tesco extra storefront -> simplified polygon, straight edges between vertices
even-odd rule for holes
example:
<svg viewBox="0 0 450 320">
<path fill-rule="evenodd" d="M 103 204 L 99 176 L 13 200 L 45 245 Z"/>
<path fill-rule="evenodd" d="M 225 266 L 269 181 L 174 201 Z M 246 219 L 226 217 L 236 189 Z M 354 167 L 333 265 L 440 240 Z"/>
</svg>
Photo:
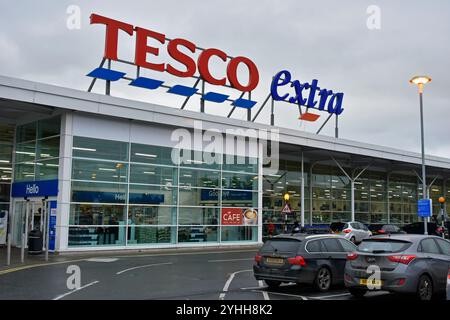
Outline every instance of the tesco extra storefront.
<svg viewBox="0 0 450 320">
<path fill-rule="evenodd" d="M 417 174 L 421 164 L 419 154 L 288 129 L 277 124 L 273 106 L 269 124 L 254 121 L 261 109 L 282 100 L 300 106 L 300 121 L 314 121 L 322 115 L 338 117 L 343 111 L 343 94 L 319 87 L 317 80 L 301 83 L 284 70 L 275 75 L 269 96 L 258 103 L 250 94 L 259 82 L 258 68 L 250 59 L 243 57 L 232 58 L 218 49 L 202 49 L 197 62 L 178 49 L 181 45 L 195 53 L 197 45 L 182 39 L 166 40 L 165 35 L 93 14 L 90 23 L 106 25 L 105 55 L 100 66 L 88 74 L 92 79 L 90 91 L 95 82 L 104 84 L 105 94 L 80 91 L 0 76 L 1 116 L 11 120 L 1 122 L 0 183 L 1 189 L 0 208 L 11 221 L 13 246 L 21 246 L 26 231 L 39 228 L 49 232 L 49 249 L 55 251 L 203 246 L 223 246 L 261 243 L 268 234 L 278 234 L 295 221 L 305 226 L 326 227 L 330 222 L 356 220 L 366 223 L 389 223 L 401 225 L 417 221 L 417 202 L 423 191 Z M 112 88 L 116 81 L 127 81 L 138 90 L 147 90 L 156 94 L 175 94 L 187 99 L 200 95 L 199 112 L 183 110 L 183 106 L 164 106 L 113 97 Z M 427 161 L 429 181 L 426 192 L 431 199 L 450 194 L 450 159 L 428 156 Z M 136 33 L 136 75 L 120 72 L 120 63 L 111 68 L 110 61 L 121 62 L 117 55 L 117 32 Z M 178 70 L 168 64 L 161 66 L 150 62 L 149 55 L 158 55 L 158 50 L 146 44 L 149 36 L 168 48 L 170 56 L 184 64 L 185 70 Z M 209 114 L 204 110 L 206 104 L 224 103 L 248 110 L 247 121 Z M 196 70 L 200 73 L 194 86 L 166 85 L 156 75 L 165 70 L 175 77 L 195 77 Z M 213 78 L 208 69 L 208 61 L 213 55 L 223 60 L 227 68 L 222 79 Z M 248 81 L 242 85 L 237 74 L 238 64 L 244 64 L 249 72 Z M 154 78 L 140 76 L 141 67 L 157 71 Z M 238 92 L 234 96 L 222 94 L 219 87 L 224 85 Z M 289 213 L 283 214 L 285 194 L 289 194 Z M 219 88 L 208 92 L 202 89 L 202 81 Z M 440 210 L 436 204 L 434 214 Z"/>
</svg>

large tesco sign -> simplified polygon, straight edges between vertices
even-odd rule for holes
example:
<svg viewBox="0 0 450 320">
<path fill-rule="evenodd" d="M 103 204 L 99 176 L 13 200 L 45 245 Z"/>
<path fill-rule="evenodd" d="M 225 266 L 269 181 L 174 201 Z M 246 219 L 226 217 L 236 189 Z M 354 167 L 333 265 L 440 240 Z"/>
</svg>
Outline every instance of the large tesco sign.
<svg viewBox="0 0 450 320">
<path fill-rule="evenodd" d="M 257 86 L 259 82 L 259 74 L 258 69 L 254 62 L 246 57 L 240 56 L 232 58 L 227 62 L 228 58 L 227 53 L 219 49 L 213 48 L 203 49 L 197 60 L 181 51 L 184 50 L 195 54 L 198 48 L 194 43 L 186 39 L 178 38 L 167 41 L 165 34 L 143 28 L 96 14 L 92 14 L 90 18 L 90 24 L 104 24 L 106 29 L 104 58 L 118 61 L 118 37 L 119 31 L 125 32 L 131 36 L 135 35 L 135 49 L 134 62 L 137 66 L 153 70 L 162 72 L 166 71 L 171 74 L 178 77 L 192 77 L 198 71 L 202 79 L 211 84 L 216 85 L 225 85 L 228 81 L 233 88 L 243 92 L 248 92 L 254 90 Z M 185 66 L 183 70 L 178 69 L 170 63 L 154 63 L 147 56 L 149 55 L 158 56 L 164 44 L 170 57 Z M 216 57 L 222 60 L 226 69 L 221 77 L 214 77 L 209 70 L 209 62 L 212 57 Z M 247 83 L 242 83 L 238 78 L 238 68 L 241 64 L 246 66 L 249 74 Z M 161 47 L 151 46 L 147 44 L 150 39 L 155 40 L 161 44 Z"/>
</svg>

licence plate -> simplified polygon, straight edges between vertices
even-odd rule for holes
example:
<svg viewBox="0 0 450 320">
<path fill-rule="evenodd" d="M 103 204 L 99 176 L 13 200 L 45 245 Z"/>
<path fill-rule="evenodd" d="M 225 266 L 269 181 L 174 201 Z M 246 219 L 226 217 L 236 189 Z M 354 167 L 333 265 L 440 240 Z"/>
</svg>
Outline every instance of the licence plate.
<svg viewBox="0 0 450 320">
<path fill-rule="evenodd" d="M 266 262 L 269 264 L 276 264 L 281 265 L 279 264 L 284 264 L 284 259 L 278 258 L 272 258 L 268 257 L 267 259 L 266 257 Z"/>
<path fill-rule="evenodd" d="M 360 282 L 359 280 L 360 285 L 366 285 L 370 284 L 374 286 L 381 286 L 383 284 L 382 280 L 372 279 L 371 280 L 365 279 L 360 279 Z"/>
</svg>

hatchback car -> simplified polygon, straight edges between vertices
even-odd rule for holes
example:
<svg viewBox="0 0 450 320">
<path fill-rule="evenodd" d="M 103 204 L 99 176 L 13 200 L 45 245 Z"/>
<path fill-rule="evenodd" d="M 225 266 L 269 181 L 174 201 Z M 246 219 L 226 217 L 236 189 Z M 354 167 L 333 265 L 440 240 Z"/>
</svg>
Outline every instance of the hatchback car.
<svg viewBox="0 0 450 320">
<path fill-rule="evenodd" d="M 402 227 L 403 231 L 404 231 L 409 234 L 424 234 L 424 223 L 422 222 L 413 222 L 415 223 L 408 224 Z M 429 235 L 433 235 L 442 237 L 443 230 L 441 226 L 434 222 L 428 222 L 427 225 L 427 231 Z"/>
<path fill-rule="evenodd" d="M 384 290 L 394 292 L 415 294 L 420 300 L 429 300 L 434 296 L 446 295 L 447 277 L 450 266 L 450 242 L 441 238 L 434 236 L 403 234 L 396 235 L 378 236 L 363 241 L 355 252 L 348 254 L 344 278 L 345 284 L 351 294 L 358 297 L 362 296 L 370 289 Z M 374 277 L 374 270 L 379 270 L 378 277 Z"/>
<path fill-rule="evenodd" d="M 259 251 L 255 257 L 255 262 L 253 268 L 256 280 L 264 280 L 268 286 L 272 288 L 278 286 L 282 283 L 294 282 L 300 284 L 314 284 L 319 291 L 326 291 L 334 284 L 343 284 L 343 277 L 347 254 L 356 250 L 356 246 L 354 244 L 340 236 L 332 235 L 319 235 L 293 234 L 291 235 L 281 235 L 274 237 L 267 241 Z"/>
<path fill-rule="evenodd" d="M 354 222 L 342 223 L 333 223 L 329 226 L 332 233 L 342 235 L 345 239 L 349 240 L 354 243 L 359 243 L 363 240 L 372 236 L 372 232 L 363 224 L 359 222 L 353 221 Z"/>
</svg>

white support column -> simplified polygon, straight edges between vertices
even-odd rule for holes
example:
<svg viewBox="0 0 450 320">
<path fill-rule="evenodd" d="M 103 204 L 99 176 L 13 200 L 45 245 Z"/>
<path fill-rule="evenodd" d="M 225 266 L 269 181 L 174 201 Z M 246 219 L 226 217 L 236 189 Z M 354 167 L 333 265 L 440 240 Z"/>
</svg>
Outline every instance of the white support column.
<svg viewBox="0 0 450 320">
<path fill-rule="evenodd" d="M 262 244 L 263 238 L 263 203 L 263 143 L 260 139 L 258 142 L 258 242 Z"/>
<path fill-rule="evenodd" d="M 305 194 L 304 185 L 304 163 L 303 152 L 301 152 L 301 227 L 304 227 L 305 223 L 305 203 L 304 198 Z"/>
<path fill-rule="evenodd" d="M 63 251 L 67 249 L 68 245 L 68 230 L 70 210 L 71 172 L 72 165 L 71 161 L 73 140 L 73 118 L 72 113 L 65 113 L 61 115 L 61 128 L 59 160 L 58 183 L 57 211 L 56 234 L 56 240 L 55 251 Z"/>
</svg>

